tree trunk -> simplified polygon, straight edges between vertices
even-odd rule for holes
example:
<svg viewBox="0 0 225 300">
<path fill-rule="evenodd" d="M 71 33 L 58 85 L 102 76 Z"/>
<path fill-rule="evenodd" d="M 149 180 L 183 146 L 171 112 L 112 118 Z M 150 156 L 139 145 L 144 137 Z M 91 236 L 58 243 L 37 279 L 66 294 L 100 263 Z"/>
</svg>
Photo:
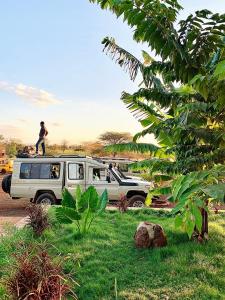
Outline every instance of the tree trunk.
<svg viewBox="0 0 225 300">
<path fill-rule="evenodd" d="M 193 235 L 193 239 L 197 240 L 198 242 L 202 243 L 203 241 L 208 239 L 208 213 L 204 208 L 200 208 L 201 213 L 202 217 L 202 225 L 201 232 L 198 231 L 197 227 L 195 227 Z M 208 201 L 204 204 L 208 205 Z"/>
<path fill-rule="evenodd" d="M 208 235 L 208 212 L 203 208 L 201 209 L 202 219 L 202 225 L 201 236 L 203 239 L 207 236 L 205 235 Z"/>
</svg>

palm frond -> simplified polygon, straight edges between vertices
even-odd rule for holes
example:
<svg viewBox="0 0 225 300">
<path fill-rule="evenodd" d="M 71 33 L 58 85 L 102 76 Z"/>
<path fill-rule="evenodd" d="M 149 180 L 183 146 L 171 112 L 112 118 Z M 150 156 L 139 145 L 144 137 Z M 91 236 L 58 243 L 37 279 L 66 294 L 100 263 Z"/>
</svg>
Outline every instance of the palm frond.
<svg viewBox="0 0 225 300">
<path fill-rule="evenodd" d="M 136 77 L 138 72 L 142 67 L 143 69 L 143 64 L 135 57 L 130 53 L 124 49 L 118 46 L 113 38 L 106 37 L 101 43 L 105 46 L 104 47 L 103 51 L 108 55 L 116 62 L 126 71 L 128 71 L 130 76 L 131 80 L 135 80 Z"/>
<path fill-rule="evenodd" d="M 134 163 L 130 164 L 129 167 L 130 169 L 135 170 L 147 170 L 151 173 L 150 174 L 156 173 L 158 174 L 159 173 L 171 175 L 172 174 L 176 174 L 176 163 L 172 161 L 167 160 L 163 159 L 154 158 L 150 159 L 149 159 Z"/>
<path fill-rule="evenodd" d="M 159 152 L 160 150 L 161 152 L 161 148 L 153 144 L 141 143 L 125 143 L 121 144 L 117 144 L 111 145 L 104 147 L 105 150 L 109 152 L 127 152 L 146 153 L 150 153 L 150 154 Z"/>
</svg>

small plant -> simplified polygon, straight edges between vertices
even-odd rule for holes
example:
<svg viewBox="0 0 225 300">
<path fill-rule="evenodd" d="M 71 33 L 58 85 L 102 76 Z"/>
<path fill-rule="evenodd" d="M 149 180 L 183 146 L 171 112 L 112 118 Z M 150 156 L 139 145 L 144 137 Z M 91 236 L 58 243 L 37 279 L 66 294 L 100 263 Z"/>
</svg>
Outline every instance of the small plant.
<svg viewBox="0 0 225 300">
<path fill-rule="evenodd" d="M 126 195 L 120 195 L 120 199 L 118 201 L 118 205 L 117 203 L 118 210 L 122 213 L 126 212 L 128 210 L 129 204 L 128 200 L 127 199 Z"/>
<path fill-rule="evenodd" d="M 191 172 L 185 175 L 180 175 L 175 179 L 170 187 L 164 187 L 148 192 L 150 197 L 155 194 L 170 195 L 170 201 L 176 202 L 176 207 L 171 211 L 175 216 L 175 227 L 182 227 L 188 235 L 190 239 L 197 237 L 198 241 L 207 240 L 208 238 L 208 216 L 209 208 L 208 210 L 209 201 L 215 202 L 225 202 L 225 185 L 221 180 L 225 175 L 225 168 L 222 166 L 216 166 L 209 170 Z"/>
<path fill-rule="evenodd" d="M 35 204 L 30 204 L 26 209 L 28 213 L 29 219 L 27 226 L 32 227 L 32 228 L 35 234 L 35 235 L 40 236 L 43 232 L 49 225 L 47 212 L 44 210 L 43 206 Z"/>
<path fill-rule="evenodd" d="M 79 185 L 74 196 L 66 189 L 63 190 L 62 198 L 62 207 L 56 208 L 56 216 L 59 222 L 65 224 L 70 224 L 75 223 L 77 227 L 79 234 L 83 235 L 87 233 L 96 217 L 104 211 L 106 207 L 108 200 L 108 195 L 106 189 L 100 197 L 96 190 L 93 186 L 90 186 L 83 194 Z"/>
<path fill-rule="evenodd" d="M 77 299 L 75 295 L 71 290 L 66 282 L 67 280 L 63 278 L 63 274 L 62 269 L 60 263 L 56 264 L 53 263 L 47 252 L 40 249 L 34 254 L 31 248 L 31 251 L 26 251 L 21 255 L 15 255 L 16 262 L 15 264 L 13 273 L 6 279 L 5 284 L 8 291 L 11 297 L 10 299 L 16 300 L 20 299 L 23 300 L 50 300 L 67 299 L 66 294 L 71 293 L 73 299 Z"/>
</svg>

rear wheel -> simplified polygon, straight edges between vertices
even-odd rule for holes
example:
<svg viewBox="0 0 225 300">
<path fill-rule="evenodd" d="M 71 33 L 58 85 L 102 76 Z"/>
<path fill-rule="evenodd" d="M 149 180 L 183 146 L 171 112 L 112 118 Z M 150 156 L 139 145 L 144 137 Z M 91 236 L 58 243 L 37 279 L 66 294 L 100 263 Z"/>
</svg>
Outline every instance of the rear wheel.
<svg viewBox="0 0 225 300">
<path fill-rule="evenodd" d="M 129 200 L 129 206 L 134 207 L 139 207 L 141 208 L 145 206 L 145 197 L 140 195 L 136 195 L 132 196 Z"/>
<path fill-rule="evenodd" d="M 44 193 L 40 195 L 39 195 L 36 200 L 36 203 L 39 204 L 48 205 L 52 205 L 56 204 L 56 199 L 54 195 L 50 193 Z"/>
<path fill-rule="evenodd" d="M 12 175 L 7 175 L 6 177 L 5 175 L 2 181 L 2 190 L 6 193 L 10 194 L 11 186 L 11 181 Z"/>
</svg>

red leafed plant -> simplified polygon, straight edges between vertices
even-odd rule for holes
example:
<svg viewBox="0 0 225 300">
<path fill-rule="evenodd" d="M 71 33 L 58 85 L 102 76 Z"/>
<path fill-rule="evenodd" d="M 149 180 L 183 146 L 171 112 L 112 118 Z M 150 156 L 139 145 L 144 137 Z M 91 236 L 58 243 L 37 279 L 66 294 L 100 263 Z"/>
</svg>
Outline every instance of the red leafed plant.
<svg viewBox="0 0 225 300">
<path fill-rule="evenodd" d="M 43 232 L 49 225 L 48 221 L 48 217 L 47 213 L 44 209 L 42 205 L 32 204 L 26 208 L 29 218 L 27 225 L 31 227 L 36 235 L 39 236 L 43 233 Z"/>
<path fill-rule="evenodd" d="M 47 252 L 43 250 L 39 250 L 36 254 L 31 254 L 28 250 L 21 255 L 15 255 L 16 263 L 13 270 L 15 270 L 5 282 L 6 287 L 11 297 L 10 299 L 17 300 L 52 300 L 67 299 L 66 294 L 71 293 L 73 298 L 77 299 L 75 295 L 71 290 L 69 286 L 63 276 L 62 268 L 60 263 L 57 264 L 53 263 Z"/>
<path fill-rule="evenodd" d="M 117 206 L 119 210 L 119 211 L 123 213 L 127 211 L 129 206 L 129 203 L 126 196 L 124 195 L 120 195 L 120 200 L 119 198 Z"/>
</svg>

